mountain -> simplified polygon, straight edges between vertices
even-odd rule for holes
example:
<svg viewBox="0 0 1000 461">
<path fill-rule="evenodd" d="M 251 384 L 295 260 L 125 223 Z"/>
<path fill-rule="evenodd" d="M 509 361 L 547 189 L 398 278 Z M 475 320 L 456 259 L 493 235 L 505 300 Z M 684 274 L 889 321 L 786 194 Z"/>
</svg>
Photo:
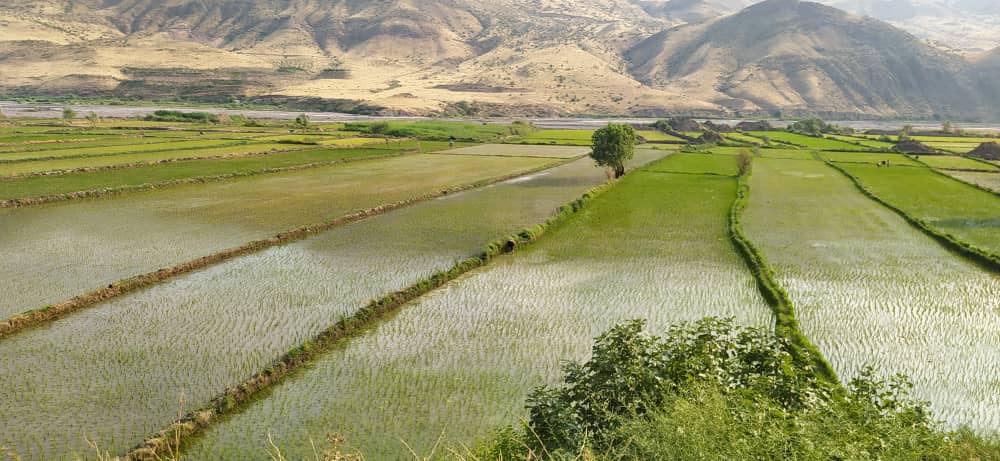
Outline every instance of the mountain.
<svg viewBox="0 0 1000 461">
<path fill-rule="evenodd" d="M 731 15 L 754 0 L 364 0 L 10 0 L 0 5 L 0 94 L 40 94 L 281 104 L 311 109 L 408 114 L 504 114 L 511 115 L 610 114 L 660 115 L 669 112 L 715 115 L 780 111 L 883 115 L 960 114 L 979 117 L 989 110 L 975 91 L 991 84 L 973 76 L 978 65 L 874 19 L 866 19 L 816 4 L 785 0 L 769 0 Z"/>
<path fill-rule="evenodd" d="M 736 12 L 753 3 L 752 0 L 648 0 L 638 2 L 647 13 L 659 17 L 671 18 L 689 23 L 696 23 L 726 15 Z"/>
<path fill-rule="evenodd" d="M 982 104 L 973 66 L 961 57 L 930 46 L 913 36 L 875 19 L 849 15 L 840 10 L 815 3 L 792 0 L 770 0 L 750 7 L 737 14 L 704 23 L 679 27 L 659 33 L 640 43 L 627 52 L 632 72 L 643 82 L 655 88 L 682 88 L 701 99 L 739 110 L 808 111 L 836 113 L 855 112 L 879 114 L 945 114 L 974 113 L 983 115 L 992 109 Z"/>
</svg>

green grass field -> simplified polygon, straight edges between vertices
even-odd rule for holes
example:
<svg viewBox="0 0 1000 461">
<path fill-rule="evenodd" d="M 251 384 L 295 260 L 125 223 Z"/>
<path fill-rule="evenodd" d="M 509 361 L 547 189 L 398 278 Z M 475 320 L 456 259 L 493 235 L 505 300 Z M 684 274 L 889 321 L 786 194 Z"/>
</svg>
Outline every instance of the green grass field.
<svg viewBox="0 0 1000 461">
<path fill-rule="evenodd" d="M 555 160 L 534 158 L 417 155 L 345 164 L 197 185 L 188 185 L 112 198 L 61 203 L 36 207 L 0 209 L 0 251 L 10 256 L 0 261 L 0 279 L 8 281 L 0 295 L 0 318 L 60 301 L 134 275 L 146 273 L 295 228 L 328 220 L 351 212 L 401 200 L 455 186 L 554 164 Z"/>
<path fill-rule="evenodd" d="M 0 367 L 10 372 L 0 375 L 0 396 L 5 403 L 0 411 L 0 423 L 5 426 L 0 442 L 30 449 L 20 452 L 32 459 L 62 459 L 61 454 L 84 451 L 87 447 L 77 435 L 85 430 L 105 448 L 117 453 L 138 443 L 153 427 L 164 426 L 175 416 L 177 391 L 183 387 L 188 408 L 202 406 L 225 386 L 232 386 L 343 316 L 352 314 L 369 300 L 405 287 L 480 251 L 487 243 L 547 219 L 557 208 L 607 179 L 585 159 L 528 177 L 439 199 L 328 231 L 308 239 L 234 260 L 98 306 L 73 317 L 72 322 L 60 322 L 0 342 Z M 43 449 L 34 448 L 35 436 L 39 434 Z M 113 382 L 114 392 L 101 390 Z M 38 366 L 44 356 L 46 366 Z"/>
<path fill-rule="evenodd" d="M 292 167 L 302 165 L 401 153 L 400 149 L 315 149 L 295 152 L 279 153 L 262 156 L 216 160 L 189 161 L 135 168 L 83 173 L 77 173 L 54 176 L 38 176 L 15 180 L 0 181 L 0 200 L 9 199 L 58 195 L 72 192 L 122 187 L 181 180 L 199 177 L 210 177 L 234 174 L 242 175 L 269 169 Z"/>
<path fill-rule="evenodd" d="M 329 355 L 194 441 L 187 454 L 197 459 L 266 459 L 267 436 L 259 428 L 271 428 L 273 438 L 292 460 L 309 456 L 309 434 L 332 431 L 344 434 L 352 446 L 361 447 L 370 459 L 410 459 L 400 439 L 426 455 L 440 436 L 446 447 L 458 442 L 470 443 L 497 425 L 516 423 L 523 414 L 524 397 L 533 387 L 561 377 L 561 360 L 587 356 L 592 337 L 622 319 L 648 318 L 655 332 L 677 321 L 695 319 L 706 315 L 735 316 L 741 324 L 771 325 L 771 315 L 741 259 L 735 254 L 726 232 L 726 216 L 736 194 L 736 179 L 715 176 L 634 172 L 572 219 L 520 254 L 499 261 L 403 309 L 398 315 Z M 690 158 L 673 156 L 655 166 L 659 169 L 686 169 Z"/>
<path fill-rule="evenodd" d="M 915 381 L 915 397 L 931 401 L 936 416 L 954 425 L 966 424 L 981 430 L 995 428 L 1000 418 L 1000 393 L 996 393 L 996 379 L 1000 370 L 1000 336 L 994 334 L 1000 327 L 996 309 L 1000 307 L 1000 278 L 952 253 L 890 211 L 864 195 L 842 174 L 819 162 L 763 159 L 755 161 L 749 204 L 744 220 L 745 230 L 771 264 L 778 279 L 792 298 L 803 333 L 820 349 L 845 383 L 867 364 L 876 365 L 883 374 L 905 373 Z M 880 169 L 864 166 L 849 166 L 879 176 L 926 171 L 912 168 Z M 922 195 L 912 189 L 909 194 Z"/>
<path fill-rule="evenodd" d="M 856 177 L 877 196 L 915 218 L 923 221 L 933 228 L 993 254 L 1000 255 L 1000 197 L 972 187 L 936 173 L 928 168 L 878 168 L 869 165 L 843 164 L 843 168 Z"/>
</svg>

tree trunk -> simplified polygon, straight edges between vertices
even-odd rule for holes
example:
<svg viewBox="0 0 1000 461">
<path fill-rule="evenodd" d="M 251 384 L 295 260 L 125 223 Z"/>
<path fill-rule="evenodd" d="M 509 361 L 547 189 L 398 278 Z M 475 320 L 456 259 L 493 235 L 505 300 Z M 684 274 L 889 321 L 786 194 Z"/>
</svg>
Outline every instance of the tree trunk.
<svg viewBox="0 0 1000 461">
<path fill-rule="evenodd" d="M 624 176 L 625 174 L 625 170 L 624 166 L 616 166 L 615 169 L 615 179 L 620 178 Z"/>
</svg>

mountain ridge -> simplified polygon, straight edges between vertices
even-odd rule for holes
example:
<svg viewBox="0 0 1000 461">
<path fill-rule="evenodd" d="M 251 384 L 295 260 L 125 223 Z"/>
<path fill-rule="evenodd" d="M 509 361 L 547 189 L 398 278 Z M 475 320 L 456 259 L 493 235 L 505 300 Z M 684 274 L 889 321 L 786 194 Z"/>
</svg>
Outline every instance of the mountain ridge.
<svg viewBox="0 0 1000 461">
<path fill-rule="evenodd" d="M 74 94 L 153 99 L 190 99 L 223 102 L 275 98 L 342 101 L 395 113 L 429 114 L 482 112 L 512 115 L 598 114 L 647 115 L 682 112 L 716 115 L 772 113 L 829 113 L 883 116 L 993 117 L 992 101 L 983 101 L 977 94 L 993 95 L 993 84 L 973 76 L 995 60 L 985 57 L 975 60 L 930 45 L 887 24 L 809 2 L 768 0 L 733 15 L 688 21 L 708 11 L 753 3 L 747 0 L 501 0 L 485 3 L 468 0 L 267 0 L 251 2 L 236 0 L 21 0 L 0 8 L 0 64 L 11 71 L 0 76 L 0 94 Z"/>
</svg>

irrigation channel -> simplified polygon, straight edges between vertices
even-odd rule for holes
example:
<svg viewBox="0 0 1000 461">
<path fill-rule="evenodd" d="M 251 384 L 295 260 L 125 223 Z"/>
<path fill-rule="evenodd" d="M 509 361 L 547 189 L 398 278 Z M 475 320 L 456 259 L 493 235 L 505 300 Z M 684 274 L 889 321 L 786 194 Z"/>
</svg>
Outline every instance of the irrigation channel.
<svg viewBox="0 0 1000 461">
<path fill-rule="evenodd" d="M 207 184 L 199 184 L 106 198 L 0 210 L 0 253 L 5 256 L 0 262 L 0 319 L 67 299 L 129 277 L 144 274 L 296 228 L 324 222 L 347 213 L 391 203 L 448 188 L 544 167 L 560 160 L 531 158 L 451 156 L 425 154 L 386 159 L 378 159 Z"/>
<path fill-rule="evenodd" d="M 237 258 L 107 302 L 61 320 L 0 340 L 0 428 L 0 445 L 10 446 L 27 459 L 70 459 L 86 450 L 84 435 L 112 452 L 124 452 L 176 417 L 182 389 L 185 409 L 198 408 L 226 388 L 239 383 L 341 317 L 350 315 L 368 300 L 402 288 L 481 250 L 489 242 L 545 220 L 556 208 L 606 180 L 605 175 L 586 158 L 565 165 L 487 187 L 432 200 L 330 230 L 307 239 Z M 667 154 L 661 151 L 642 151 L 635 162 L 647 162 Z"/>
<path fill-rule="evenodd" d="M 968 425 L 976 429 L 992 430 L 1000 426 L 1000 395 L 995 377 L 1000 376 L 1000 336 L 1000 277 L 947 250 L 894 213 L 862 194 L 847 177 L 820 161 L 757 159 L 754 163 L 749 205 L 743 222 L 748 235 L 767 258 L 796 307 L 801 331 L 818 347 L 845 383 L 868 363 L 886 374 L 904 373 L 915 382 L 915 397 L 931 402 L 935 417 L 945 420 L 951 426 Z M 906 168 L 902 175 L 919 168 Z"/>
<path fill-rule="evenodd" d="M 193 459 L 267 460 L 268 433 L 289 459 L 306 459 L 313 455 L 310 439 L 323 444 L 327 433 L 343 433 L 351 446 L 362 448 L 368 459 L 413 459 L 403 441 L 422 456 L 429 456 L 437 440 L 447 446 L 473 442 L 496 426 L 515 423 L 522 417 L 525 395 L 536 386 L 554 382 L 561 374 L 561 360 L 586 358 L 594 336 L 620 320 L 647 318 L 653 330 L 662 332 L 669 324 L 708 316 L 734 317 L 742 324 L 773 326 L 772 314 L 727 236 L 727 214 L 736 196 L 735 157 L 717 157 L 725 164 L 701 163 L 707 156 L 674 155 L 630 175 L 595 199 L 575 217 L 554 228 L 537 243 L 466 276 L 402 309 L 397 315 L 322 357 L 228 419 L 223 419 L 191 443 L 185 454 Z"/>
</svg>

